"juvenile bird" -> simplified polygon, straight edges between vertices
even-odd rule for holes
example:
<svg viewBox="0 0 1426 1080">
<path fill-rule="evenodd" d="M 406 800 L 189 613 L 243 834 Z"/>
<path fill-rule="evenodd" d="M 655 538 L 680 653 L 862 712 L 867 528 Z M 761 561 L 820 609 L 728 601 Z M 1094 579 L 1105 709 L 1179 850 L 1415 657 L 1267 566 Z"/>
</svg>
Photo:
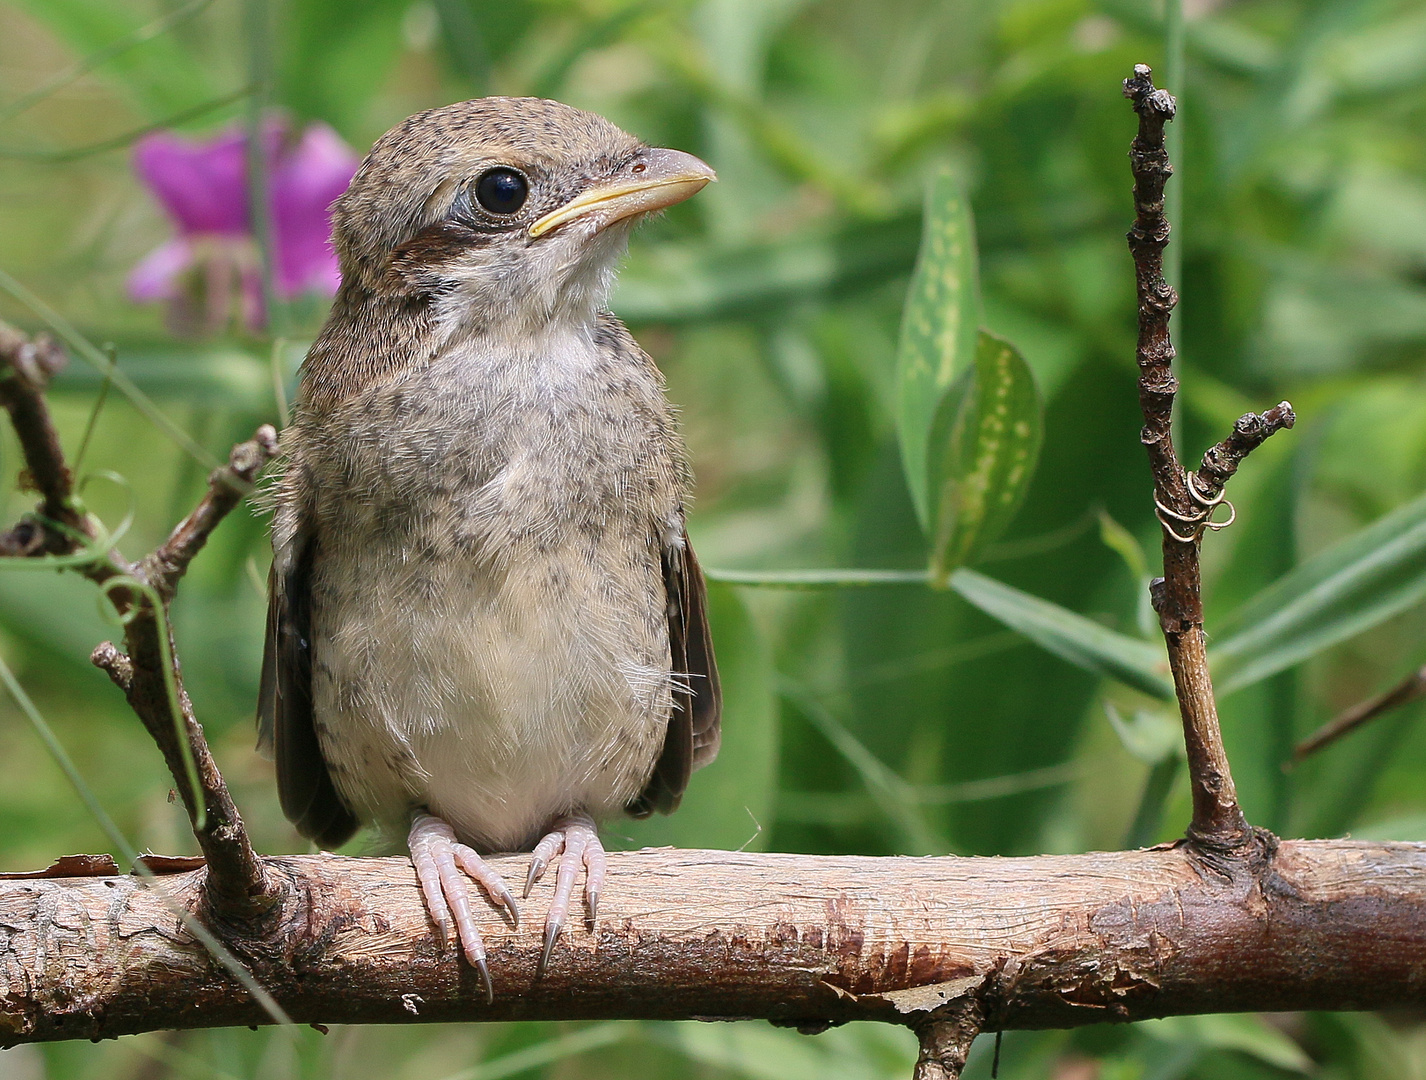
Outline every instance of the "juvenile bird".
<svg viewBox="0 0 1426 1080">
<path fill-rule="evenodd" d="M 554 861 L 557 884 L 545 926 L 543 967 L 560 932 L 581 870 L 591 930 L 606 865 L 595 822 L 612 814 L 674 810 L 693 770 L 713 759 L 719 742 L 720 691 L 706 617 L 704 583 L 684 528 L 689 472 L 659 371 L 605 305 L 632 226 L 645 215 L 687 199 L 715 177 L 710 167 L 688 153 L 648 147 L 600 117 L 552 101 L 488 97 L 415 114 L 377 141 L 333 211 L 343 281 L 326 324 L 305 359 L 292 423 L 281 439 L 286 462 L 276 487 L 269 611 L 259 710 L 261 737 L 274 751 L 282 808 L 302 834 L 329 848 L 345 842 L 362 823 L 406 837 L 426 904 L 445 941 L 452 930 L 492 996 L 484 948 L 472 917 L 471 878 L 519 925 L 517 902 L 482 853 L 533 850 L 524 895 Z"/>
</svg>

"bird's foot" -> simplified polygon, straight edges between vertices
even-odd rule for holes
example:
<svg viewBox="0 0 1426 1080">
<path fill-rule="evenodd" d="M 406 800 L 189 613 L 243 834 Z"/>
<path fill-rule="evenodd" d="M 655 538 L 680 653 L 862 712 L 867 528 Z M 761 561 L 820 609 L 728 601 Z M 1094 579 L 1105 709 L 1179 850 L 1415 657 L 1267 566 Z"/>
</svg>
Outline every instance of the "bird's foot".
<svg viewBox="0 0 1426 1080">
<path fill-rule="evenodd" d="M 583 812 L 562 817 L 554 822 L 550 831 L 535 847 L 524 891 L 526 898 L 554 858 L 558 856 L 555 893 L 548 912 L 544 934 L 544 946 L 538 972 L 544 973 L 554 945 L 565 923 L 579 872 L 582 867 L 586 873 L 584 895 L 587 911 L 586 922 L 590 931 L 595 930 L 598 902 L 606 871 L 605 853 L 592 819 Z"/>
<path fill-rule="evenodd" d="M 519 926 L 519 912 L 513 895 L 497 872 L 486 863 L 474 849 L 458 841 L 451 826 L 441 819 L 420 811 L 413 818 L 408 840 L 412 860 L 428 911 L 438 928 L 443 947 L 448 944 L 453 926 L 465 957 L 479 971 L 488 1003 L 494 999 L 483 942 L 472 915 L 469 879 L 477 881 L 495 904 L 505 909 L 514 927 Z"/>
</svg>

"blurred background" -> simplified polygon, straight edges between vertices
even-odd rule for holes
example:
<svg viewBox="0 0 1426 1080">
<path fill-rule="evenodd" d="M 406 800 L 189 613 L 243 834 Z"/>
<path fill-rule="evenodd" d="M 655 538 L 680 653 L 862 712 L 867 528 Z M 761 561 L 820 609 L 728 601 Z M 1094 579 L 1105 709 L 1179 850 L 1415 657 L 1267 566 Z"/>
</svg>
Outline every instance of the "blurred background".
<svg viewBox="0 0 1426 1080">
<path fill-rule="evenodd" d="M 1141 61 L 1180 97 L 1176 218 L 1182 445 L 1192 461 L 1242 413 L 1290 398 L 1301 421 L 1252 457 L 1232 486 L 1239 522 L 1204 546 L 1209 635 L 1254 625 L 1284 573 L 1364 549 L 1358 533 L 1393 511 L 1416 523 L 1426 470 L 1426 9 L 1411 0 L 1198 0 L 1184 4 L 1179 38 L 1155 0 L 19 0 L 0 7 L 0 318 L 85 339 L 197 445 L 185 446 L 76 353 L 51 395 L 73 457 L 83 449 L 84 499 L 134 556 L 151 547 L 201 494 L 210 456 L 283 415 L 294 372 L 331 295 L 320 213 L 372 140 L 412 111 L 486 93 L 548 95 L 603 114 L 649 142 L 694 151 L 718 168 L 720 183 L 638 232 L 614 305 L 668 376 L 699 475 L 690 528 L 705 567 L 734 570 L 924 566 L 927 548 L 904 482 L 893 422 L 898 334 L 930 172 L 947 164 L 974 206 L 986 326 L 1020 347 L 1044 400 L 1044 454 L 1018 514 L 974 568 L 1134 639 L 1154 640 L 1140 602 L 1158 545 L 1136 405 L 1128 150 L 1135 124 L 1119 82 Z M 797 591 L 713 585 L 714 630 L 729 704 L 723 752 L 673 818 L 606 829 L 611 847 L 655 843 L 822 853 L 1015 855 L 1111 848 L 1178 837 L 1189 815 L 1170 704 L 1060 659 L 955 594 L 917 586 Z M 760 1024 L 624 1024 L 186 1032 L 0 1053 L 0 1078 L 374 1078 L 480 1080 L 508 1077 L 908 1078 L 916 1045 L 907 1032 L 859 1024 L 810 1037 Z M 1426 839 L 1426 742 L 1416 705 L 1393 712 L 1285 773 L 1294 742 L 1425 663 L 1421 540 L 1377 591 L 1344 592 L 1318 640 L 1289 643 L 1221 699 L 1226 738 L 1248 817 L 1282 835 Z M 1005 1036 L 1000 1076 L 1068 1080 L 1426 1077 L 1426 1026 L 1418 1016 L 1220 1016 Z M 86 581 L 9 567 L 0 577 L 0 650 L 130 840 L 163 853 L 194 848 L 159 756 L 88 653 L 117 632 Z M 279 812 L 270 767 L 251 748 L 268 550 L 261 516 L 236 512 L 186 578 L 174 615 L 187 685 L 261 850 L 306 850 Z M 10 699 L 0 702 L 0 869 L 38 869 L 60 853 L 106 850 L 106 841 Z M 247 214 L 243 130 L 262 130 L 274 200 Z M 5 430 L 6 521 L 30 509 Z M 989 1040 L 982 1038 L 966 1076 L 989 1076 Z"/>
</svg>

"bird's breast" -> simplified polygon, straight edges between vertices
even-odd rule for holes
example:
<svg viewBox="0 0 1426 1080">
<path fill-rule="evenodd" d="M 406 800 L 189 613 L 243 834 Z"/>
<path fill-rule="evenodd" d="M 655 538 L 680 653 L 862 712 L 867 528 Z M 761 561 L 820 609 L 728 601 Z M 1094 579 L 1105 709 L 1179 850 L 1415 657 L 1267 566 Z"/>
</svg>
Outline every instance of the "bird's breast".
<svg viewBox="0 0 1426 1080">
<path fill-rule="evenodd" d="M 437 532 L 454 544 L 508 555 L 508 545 L 539 547 L 561 536 L 592 535 L 668 513 L 677 507 L 679 480 L 675 437 L 657 376 L 643 359 L 599 346 L 591 334 L 573 331 L 522 344 L 473 339 L 449 348 L 385 386 L 373 387 L 325 420 L 312 456 L 324 510 L 334 503 L 343 515 L 366 512 L 368 526 L 413 534 Z"/>
<path fill-rule="evenodd" d="M 642 357 L 599 348 L 589 335 L 502 349 L 478 342 L 447 350 L 383 387 L 372 388 L 314 428 L 301 450 L 319 524 L 313 573 L 314 705 L 333 780 L 364 818 L 396 820 L 412 805 L 428 805 L 468 836 L 494 846 L 517 843 L 552 814 L 582 806 L 607 814 L 637 794 L 654 762 L 672 701 L 661 550 L 670 531 L 681 527 L 679 450 L 657 375 Z"/>
</svg>

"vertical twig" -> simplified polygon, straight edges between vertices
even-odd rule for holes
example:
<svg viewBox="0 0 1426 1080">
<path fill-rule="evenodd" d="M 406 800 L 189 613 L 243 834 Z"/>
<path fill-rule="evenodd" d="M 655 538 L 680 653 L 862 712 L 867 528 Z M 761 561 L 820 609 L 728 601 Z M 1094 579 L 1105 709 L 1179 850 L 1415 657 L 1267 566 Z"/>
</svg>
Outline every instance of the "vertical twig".
<svg viewBox="0 0 1426 1080">
<path fill-rule="evenodd" d="M 242 11 L 250 90 L 245 117 L 246 145 L 246 173 L 249 215 L 258 255 L 260 287 L 265 321 L 270 333 L 281 336 L 284 321 L 274 285 L 276 267 L 274 233 L 270 195 L 270 172 L 264 131 L 272 89 L 271 9 L 267 0 L 244 0 Z"/>
<path fill-rule="evenodd" d="M 1136 271 L 1139 331 L 1137 352 L 1140 402 L 1145 421 L 1141 436 L 1150 460 L 1156 509 L 1163 528 L 1164 576 L 1151 584 L 1151 594 L 1165 638 L 1184 727 L 1194 813 L 1187 835 L 1192 844 L 1230 850 L 1247 842 L 1252 834 L 1240 809 L 1223 744 L 1207 660 L 1200 589 L 1199 543 L 1213 510 L 1222 502 L 1222 488 L 1244 456 L 1275 431 L 1292 425 L 1295 419 L 1289 404 L 1240 418 L 1232 435 L 1206 453 L 1200 474 L 1188 474 L 1180 464 L 1172 440 L 1171 420 L 1177 385 L 1172 365 L 1175 355 L 1168 326 L 1178 296 L 1163 277 L 1163 255 L 1171 229 L 1164 210 L 1164 187 L 1173 170 L 1165 146 L 1165 124 L 1175 116 L 1175 100 L 1168 92 L 1154 88 L 1148 65 L 1138 65 L 1123 87 L 1139 118 L 1139 130 L 1130 150 L 1136 219 L 1127 236 Z"/>
<path fill-rule="evenodd" d="M 973 996 L 968 996 L 947 1014 L 918 1026 L 916 1032 L 919 1042 L 919 1052 L 912 1080 L 958 1080 L 965 1065 L 975 1038 L 980 1034 L 984 1019 L 980 1002 Z"/>
</svg>

